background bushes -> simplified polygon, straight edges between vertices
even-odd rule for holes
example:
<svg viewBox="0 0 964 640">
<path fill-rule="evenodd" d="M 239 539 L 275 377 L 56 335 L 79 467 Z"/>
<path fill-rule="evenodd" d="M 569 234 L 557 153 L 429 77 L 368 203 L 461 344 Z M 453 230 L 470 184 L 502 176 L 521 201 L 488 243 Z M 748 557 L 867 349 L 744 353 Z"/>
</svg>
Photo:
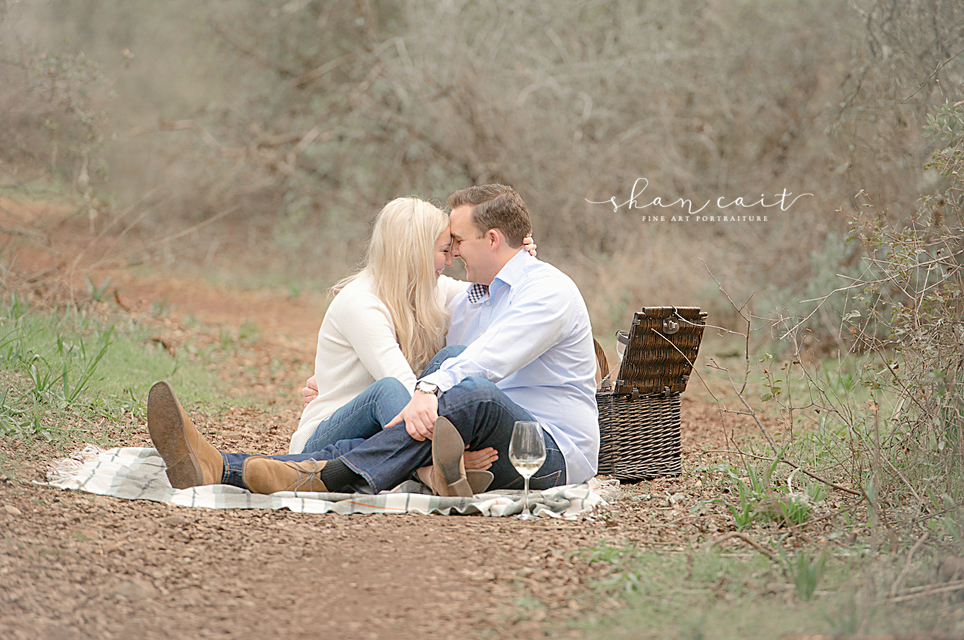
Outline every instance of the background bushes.
<svg viewBox="0 0 964 640">
<path fill-rule="evenodd" d="M 862 188 L 896 221 L 907 218 L 921 189 L 935 187 L 938 176 L 921 170 L 934 145 L 919 135 L 929 108 L 953 95 L 961 85 L 961 7 L 955 2 L 872 2 L 715 0 L 680 8 L 663 3 L 526 1 L 513 3 L 335 1 L 310 0 L 132 4 L 113 0 L 64 0 L 56 5 L 28 1 L 8 8 L 3 45 L 21 77 L 40 54 L 86 70 L 92 60 L 112 82 L 109 121 L 98 120 L 88 92 L 60 110 L 74 123 L 72 149 L 52 156 L 49 140 L 7 146 L 76 184 L 85 171 L 101 210 L 116 202 L 95 224 L 129 226 L 146 241 L 216 219 L 172 246 L 129 245 L 127 260 L 197 265 L 226 281 L 324 288 L 359 262 L 373 217 L 383 203 L 402 193 L 443 201 L 450 191 L 470 183 L 500 181 L 516 185 L 532 208 L 542 256 L 573 274 L 588 298 L 598 334 L 626 323 L 626 309 L 652 304 L 699 304 L 723 325 L 737 320 L 720 299 L 707 269 L 756 314 L 774 318 L 774 308 L 808 315 L 794 304 L 855 264 L 855 252 L 840 247 Z M 626 200 L 637 178 L 649 180 L 645 199 L 689 199 L 696 209 L 709 200 L 810 193 L 789 208 L 707 209 L 703 213 L 768 215 L 767 224 L 651 223 L 644 216 L 680 213 L 679 208 L 619 209 L 586 201 Z M 17 131 L 45 132 L 41 109 L 15 97 L 4 103 L 4 119 L 27 113 Z M 42 74 L 16 91 L 37 100 L 70 93 Z M 219 255 L 247 258 L 247 268 L 218 269 Z M 834 319 L 819 319 L 820 345 L 839 347 L 827 332 Z M 84 88 L 96 85 L 90 76 L 76 76 Z M 95 148 L 100 155 L 95 173 L 90 155 Z"/>
</svg>

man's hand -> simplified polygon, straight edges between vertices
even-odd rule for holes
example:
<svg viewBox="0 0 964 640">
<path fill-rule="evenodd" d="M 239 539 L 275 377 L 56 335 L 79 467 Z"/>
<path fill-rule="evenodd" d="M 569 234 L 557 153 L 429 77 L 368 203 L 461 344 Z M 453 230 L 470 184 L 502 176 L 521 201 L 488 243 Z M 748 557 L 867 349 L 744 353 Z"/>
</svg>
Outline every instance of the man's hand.
<svg viewBox="0 0 964 640">
<path fill-rule="evenodd" d="M 489 447 L 478 451 L 466 451 L 463 457 L 466 470 L 484 470 L 489 469 L 492 465 L 499 457 L 496 448 Z"/>
<path fill-rule="evenodd" d="M 304 404 L 306 406 L 319 395 L 319 391 L 314 374 L 306 381 L 306 385 L 301 391 L 304 398 Z"/>
<path fill-rule="evenodd" d="M 413 439 L 420 441 L 432 438 L 435 422 L 438 417 L 438 399 L 434 394 L 416 391 L 410 401 L 396 417 L 384 427 L 387 429 L 402 422 L 406 424 L 406 430 Z"/>
</svg>

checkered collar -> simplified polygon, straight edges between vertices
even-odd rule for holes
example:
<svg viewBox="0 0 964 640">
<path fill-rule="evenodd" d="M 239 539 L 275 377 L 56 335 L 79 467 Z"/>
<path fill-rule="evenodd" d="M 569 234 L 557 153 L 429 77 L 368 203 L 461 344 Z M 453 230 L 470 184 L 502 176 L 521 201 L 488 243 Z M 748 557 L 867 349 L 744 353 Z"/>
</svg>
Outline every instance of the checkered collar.
<svg viewBox="0 0 964 640">
<path fill-rule="evenodd" d="M 529 261 L 535 261 L 523 248 L 503 267 L 493 280 L 493 284 L 497 281 L 501 281 L 511 287 L 514 282 L 517 282 L 524 278 L 524 270 Z M 467 298 L 470 303 L 477 304 L 487 299 L 489 294 L 490 285 L 472 283 L 467 290 Z"/>
<path fill-rule="evenodd" d="M 470 285 L 467 291 L 467 298 L 470 303 L 478 303 L 488 297 L 489 293 L 489 285 L 474 283 Z"/>
</svg>

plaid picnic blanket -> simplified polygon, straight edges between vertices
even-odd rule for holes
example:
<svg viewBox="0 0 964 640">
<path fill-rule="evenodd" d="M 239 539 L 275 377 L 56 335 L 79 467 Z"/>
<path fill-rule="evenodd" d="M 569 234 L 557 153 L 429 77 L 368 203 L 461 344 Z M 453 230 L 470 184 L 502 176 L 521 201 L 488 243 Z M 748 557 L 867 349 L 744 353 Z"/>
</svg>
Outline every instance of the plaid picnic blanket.
<svg viewBox="0 0 964 640">
<path fill-rule="evenodd" d="M 523 492 L 506 490 L 478 495 L 471 498 L 452 498 L 433 495 L 422 483 L 407 481 L 391 491 L 377 494 L 297 492 L 281 492 L 269 495 L 254 494 L 244 489 L 226 485 L 210 485 L 181 490 L 172 488 L 165 472 L 165 464 L 154 448 L 119 448 L 104 450 L 90 444 L 71 457 L 53 462 L 47 473 L 47 485 L 126 499 L 165 502 L 182 506 L 221 509 L 284 509 L 307 513 L 414 513 L 452 515 L 476 514 L 488 516 L 508 516 L 521 513 L 523 508 Z M 616 490 L 616 481 L 603 481 L 593 478 L 588 484 L 563 486 L 541 491 L 529 491 L 529 507 L 535 514 L 571 519 L 590 515 L 611 500 Z"/>
</svg>

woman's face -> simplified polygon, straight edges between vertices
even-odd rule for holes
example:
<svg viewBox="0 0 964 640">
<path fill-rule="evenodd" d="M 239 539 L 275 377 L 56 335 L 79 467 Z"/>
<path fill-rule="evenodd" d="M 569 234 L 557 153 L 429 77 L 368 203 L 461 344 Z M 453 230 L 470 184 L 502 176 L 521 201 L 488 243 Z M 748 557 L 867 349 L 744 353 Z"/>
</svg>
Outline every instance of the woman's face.
<svg viewBox="0 0 964 640">
<path fill-rule="evenodd" d="M 447 228 L 440 234 L 435 242 L 434 249 L 434 264 L 436 279 L 440 276 L 443 269 L 447 266 L 451 266 L 453 262 L 451 255 L 451 237 Z"/>
</svg>

